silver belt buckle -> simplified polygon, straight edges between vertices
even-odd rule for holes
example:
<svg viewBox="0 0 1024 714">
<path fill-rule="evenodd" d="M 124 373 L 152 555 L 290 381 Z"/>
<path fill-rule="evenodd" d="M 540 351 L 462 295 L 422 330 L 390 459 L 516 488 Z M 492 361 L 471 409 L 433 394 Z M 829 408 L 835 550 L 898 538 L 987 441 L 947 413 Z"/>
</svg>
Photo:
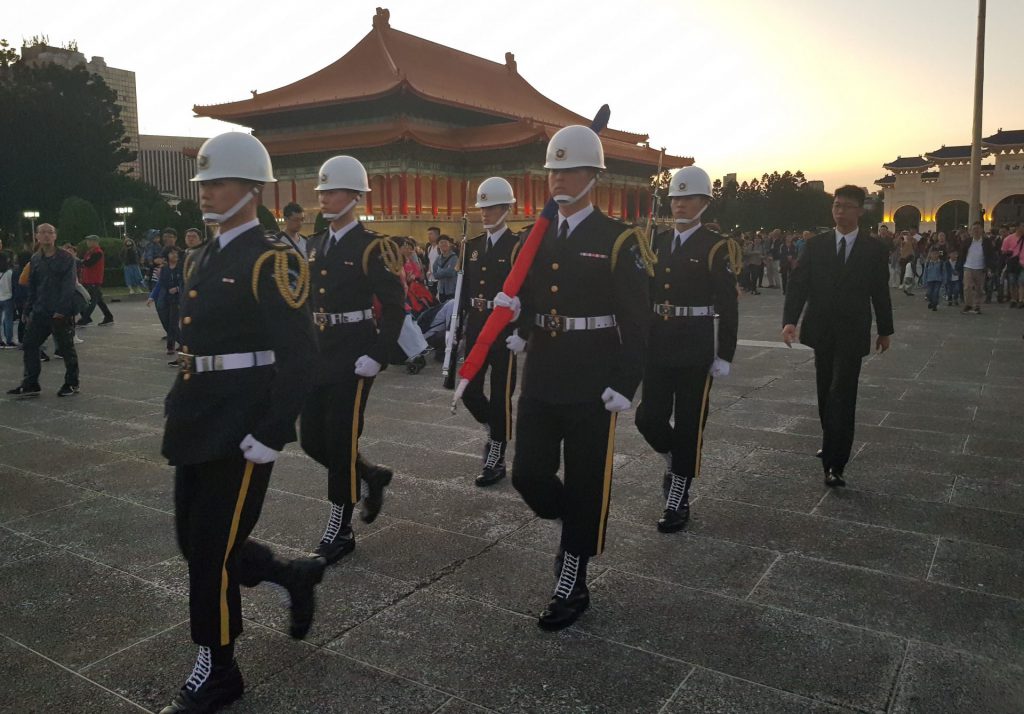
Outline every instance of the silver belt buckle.
<svg viewBox="0 0 1024 714">
<path fill-rule="evenodd" d="M 657 308 L 657 314 L 660 316 L 674 316 L 674 310 L 673 306 L 664 304 L 660 304 L 656 306 Z"/>
<path fill-rule="evenodd" d="M 318 325 L 323 325 L 327 324 L 327 315 L 323 313 L 313 313 L 314 323 Z"/>
<path fill-rule="evenodd" d="M 565 324 L 563 316 L 559 315 L 544 315 L 544 329 L 552 331 L 564 331 Z"/>
</svg>

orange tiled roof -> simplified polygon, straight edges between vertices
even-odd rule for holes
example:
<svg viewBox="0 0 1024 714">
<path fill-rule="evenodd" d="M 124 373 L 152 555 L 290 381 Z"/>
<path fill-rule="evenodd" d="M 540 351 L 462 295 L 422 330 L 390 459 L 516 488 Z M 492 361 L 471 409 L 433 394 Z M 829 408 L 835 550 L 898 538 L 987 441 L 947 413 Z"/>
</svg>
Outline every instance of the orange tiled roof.
<svg viewBox="0 0 1024 714">
<path fill-rule="evenodd" d="M 401 90 L 408 91 L 437 102 L 470 109 L 509 119 L 530 119 L 559 128 L 569 124 L 589 124 L 589 119 L 569 110 L 544 96 L 518 74 L 513 54 L 507 53 L 506 64 L 500 64 L 393 29 L 388 25 L 389 11 L 379 8 L 371 31 L 340 59 L 315 73 L 288 85 L 235 102 L 192 107 L 197 115 L 246 125 L 246 119 L 269 113 L 334 105 L 376 98 Z M 633 144 L 646 142 L 648 135 L 609 129 L 604 132 L 606 136 Z M 487 87 L 486 95 L 481 94 L 480 87 Z"/>
<path fill-rule="evenodd" d="M 442 127 L 404 117 L 391 120 L 296 134 L 272 135 L 261 138 L 271 155 L 288 155 L 319 152 L 328 149 L 345 150 L 383 146 L 402 141 L 412 141 L 428 147 L 453 151 L 481 151 L 503 149 L 534 142 L 547 142 L 556 131 L 554 127 L 523 120 L 501 124 L 473 127 Z M 656 165 L 658 160 L 657 150 L 601 136 L 607 158 L 638 163 Z M 665 168 L 677 168 L 692 163 L 692 159 L 666 155 L 664 161 Z"/>
</svg>

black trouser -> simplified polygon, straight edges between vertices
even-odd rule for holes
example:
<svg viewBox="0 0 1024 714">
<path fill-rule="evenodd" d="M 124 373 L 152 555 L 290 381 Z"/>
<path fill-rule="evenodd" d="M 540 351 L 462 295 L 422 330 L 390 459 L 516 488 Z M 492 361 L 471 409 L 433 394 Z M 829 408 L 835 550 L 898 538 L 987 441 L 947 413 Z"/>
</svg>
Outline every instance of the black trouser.
<svg viewBox="0 0 1024 714">
<path fill-rule="evenodd" d="M 113 321 L 113 316 L 103 299 L 102 291 L 100 285 L 87 285 L 86 288 L 90 296 L 91 301 L 83 313 L 82 318 L 84 322 L 89 322 L 93 312 L 98 305 L 106 321 Z"/>
<path fill-rule="evenodd" d="M 174 349 L 176 345 L 180 342 L 178 325 L 179 319 L 179 302 L 176 295 L 172 296 L 168 296 L 165 300 L 157 303 L 157 311 L 166 332 L 166 345 L 168 350 Z"/>
<path fill-rule="evenodd" d="M 601 401 L 572 404 L 553 404 L 521 395 L 517 409 L 516 434 L 517 446 L 514 460 L 512 483 L 527 504 L 541 518 L 562 520 L 561 548 L 577 555 L 590 556 L 603 552 L 610 501 L 616 416 L 607 411 Z M 557 476 L 564 448 L 564 483 Z"/>
<path fill-rule="evenodd" d="M 822 460 L 824 468 L 844 468 L 850 458 L 855 427 L 856 401 L 862 358 L 859 354 L 850 354 L 837 350 L 834 345 L 817 346 L 814 351 L 819 415 L 823 433 Z"/>
<path fill-rule="evenodd" d="M 176 467 L 175 480 L 175 516 L 178 542 L 189 568 L 189 604 L 192 639 L 196 644 L 211 647 L 230 645 L 242 630 L 240 585 L 251 587 L 271 577 L 275 563 L 274 554 L 269 548 L 248 538 L 260 515 L 273 464 L 256 465 L 245 460 L 240 451 L 237 456 L 211 462 Z"/>
<path fill-rule="evenodd" d="M 300 424 L 300 444 L 305 453 L 328 469 L 328 499 L 336 505 L 353 505 L 360 500 L 360 478 L 365 467 L 358 454 L 358 440 L 363 431 L 365 408 L 374 379 L 359 377 L 352 372 L 340 382 L 316 386 L 304 404 Z"/>
<path fill-rule="evenodd" d="M 484 365 L 464 391 L 463 401 L 467 409 L 478 423 L 488 425 L 491 440 L 510 442 L 512 435 L 512 395 L 515 390 L 517 376 L 515 355 L 501 342 L 500 347 L 490 350 Z M 484 385 L 488 369 L 490 374 L 489 398 L 484 393 Z M 467 353 L 472 348 L 467 346 Z"/>
<path fill-rule="evenodd" d="M 23 339 L 24 386 L 38 386 L 41 369 L 40 348 L 49 335 L 53 335 L 57 353 L 63 358 L 65 366 L 65 384 L 79 386 L 79 367 L 77 354 L 74 344 L 74 328 L 71 318 L 56 319 L 35 314 L 33 314 Z"/>
<path fill-rule="evenodd" d="M 638 408 L 635 421 L 637 429 L 656 452 L 672 454 L 672 474 L 693 479 L 700 474 L 703 431 L 707 420 L 712 379 L 709 373 L 709 366 L 668 367 L 648 365 L 644 373 L 642 400 Z"/>
<path fill-rule="evenodd" d="M 791 270 L 788 259 L 783 261 L 780 267 L 781 282 L 783 295 L 787 292 L 789 278 Z"/>
</svg>

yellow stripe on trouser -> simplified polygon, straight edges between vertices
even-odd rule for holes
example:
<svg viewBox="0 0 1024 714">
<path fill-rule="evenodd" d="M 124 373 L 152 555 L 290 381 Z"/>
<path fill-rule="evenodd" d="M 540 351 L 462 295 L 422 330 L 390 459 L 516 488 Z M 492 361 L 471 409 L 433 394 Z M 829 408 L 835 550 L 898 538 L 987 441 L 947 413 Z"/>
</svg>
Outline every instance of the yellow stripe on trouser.
<svg viewBox="0 0 1024 714">
<path fill-rule="evenodd" d="M 350 473 L 351 501 L 354 505 L 359 499 L 359 479 L 357 471 L 357 466 L 360 410 L 364 378 L 358 380 L 353 410 L 350 453 Z"/>
<path fill-rule="evenodd" d="M 610 503 L 610 494 L 612 479 L 616 424 L 617 420 L 617 414 L 613 412 L 610 416 L 610 422 L 603 482 L 602 501 L 596 550 L 596 554 L 600 555 L 603 551 L 605 536 L 605 531 Z"/>
<path fill-rule="evenodd" d="M 228 583 L 227 562 L 229 555 L 233 549 L 245 500 L 249 486 L 254 466 L 253 462 L 247 460 L 232 519 L 222 565 L 220 595 L 221 637 L 220 645 L 225 646 L 231 644 L 230 631 L 230 616 L 227 598 Z"/>
<path fill-rule="evenodd" d="M 708 401 L 711 382 L 710 373 L 706 378 L 700 411 L 696 445 L 696 452 L 694 472 L 693 477 L 696 478 L 700 473 L 702 458 L 702 442 L 705 419 L 706 412 L 708 408 Z"/>
<path fill-rule="evenodd" d="M 511 397 L 512 387 L 511 383 L 515 362 L 515 356 L 510 354 L 506 379 L 505 402 L 505 430 L 506 442 L 511 441 L 512 437 Z"/>
</svg>

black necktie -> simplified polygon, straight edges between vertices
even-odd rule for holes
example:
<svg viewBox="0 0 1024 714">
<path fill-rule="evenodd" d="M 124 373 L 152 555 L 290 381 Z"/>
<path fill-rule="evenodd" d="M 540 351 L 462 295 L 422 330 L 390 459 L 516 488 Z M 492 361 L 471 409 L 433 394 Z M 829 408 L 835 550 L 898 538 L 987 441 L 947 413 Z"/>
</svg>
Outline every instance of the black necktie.
<svg viewBox="0 0 1024 714">
<path fill-rule="evenodd" d="M 671 253 L 674 254 L 681 247 L 682 243 L 680 234 L 676 234 L 673 241 Z"/>
<path fill-rule="evenodd" d="M 205 268 L 209 263 L 220 251 L 221 246 L 220 245 L 219 238 L 215 237 L 212 240 L 204 254 L 200 267 Z"/>
<path fill-rule="evenodd" d="M 844 266 L 846 261 L 847 244 L 845 236 L 841 236 L 838 249 L 837 255 L 839 262 L 840 266 Z"/>
<path fill-rule="evenodd" d="M 331 251 L 336 245 L 338 241 L 338 238 L 336 234 L 331 233 L 325 252 L 325 255 Z"/>
<path fill-rule="evenodd" d="M 568 220 L 563 220 L 559 227 L 558 238 L 560 242 L 565 241 L 568 236 Z"/>
</svg>

